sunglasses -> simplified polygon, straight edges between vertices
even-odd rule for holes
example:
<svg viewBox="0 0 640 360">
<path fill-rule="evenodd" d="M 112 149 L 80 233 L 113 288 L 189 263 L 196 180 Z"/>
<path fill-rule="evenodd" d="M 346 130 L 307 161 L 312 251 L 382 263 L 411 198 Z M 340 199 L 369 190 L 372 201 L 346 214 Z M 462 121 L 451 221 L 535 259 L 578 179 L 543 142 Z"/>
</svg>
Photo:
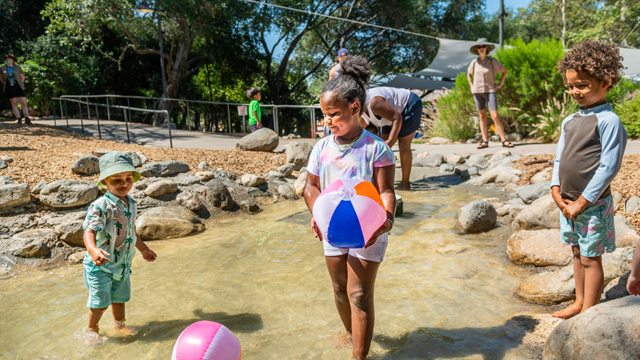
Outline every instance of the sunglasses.
<svg viewBox="0 0 640 360">
<path fill-rule="evenodd" d="M 479 45 L 481 46 L 477 46 L 477 49 L 484 49 L 487 47 L 484 45 Z"/>
</svg>

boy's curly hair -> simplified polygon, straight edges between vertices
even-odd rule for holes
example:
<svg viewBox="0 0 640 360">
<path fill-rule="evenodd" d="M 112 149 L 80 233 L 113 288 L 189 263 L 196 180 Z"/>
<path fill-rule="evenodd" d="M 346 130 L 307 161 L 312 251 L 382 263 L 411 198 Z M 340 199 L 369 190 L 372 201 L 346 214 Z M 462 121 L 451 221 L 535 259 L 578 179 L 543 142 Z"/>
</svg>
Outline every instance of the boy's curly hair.
<svg viewBox="0 0 640 360">
<path fill-rule="evenodd" d="M 252 87 L 246 91 L 246 96 L 251 99 L 253 99 L 254 96 L 261 92 L 260 89 L 256 88 L 257 87 Z"/>
<path fill-rule="evenodd" d="M 620 54 L 619 50 L 616 45 L 587 40 L 580 43 L 566 54 L 564 58 L 559 61 L 557 67 L 558 72 L 562 74 L 566 83 L 566 70 L 573 70 L 579 72 L 583 72 L 600 81 L 610 80 L 611 84 L 608 90 L 612 89 L 621 79 L 620 70 L 625 69 L 622 63 L 623 58 Z"/>
</svg>

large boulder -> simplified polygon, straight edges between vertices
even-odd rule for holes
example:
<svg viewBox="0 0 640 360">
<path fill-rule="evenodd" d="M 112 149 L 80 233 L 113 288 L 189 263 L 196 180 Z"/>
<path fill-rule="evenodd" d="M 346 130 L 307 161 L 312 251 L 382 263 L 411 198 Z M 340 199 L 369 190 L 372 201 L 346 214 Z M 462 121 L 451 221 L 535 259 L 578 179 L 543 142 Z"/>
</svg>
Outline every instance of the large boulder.
<svg viewBox="0 0 640 360">
<path fill-rule="evenodd" d="M 497 213 L 493 205 L 485 201 L 474 201 L 463 207 L 458 218 L 458 225 L 461 229 L 463 231 L 467 233 L 477 233 L 490 230 L 494 227 L 497 219 Z"/>
<path fill-rule="evenodd" d="M 487 171 L 481 176 L 479 180 L 478 185 L 482 185 L 493 182 L 498 183 L 504 184 L 515 183 L 519 181 L 519 177 L 522 173 L 522 171 L 508 166 L 499 166 Z"/>
<path fill-rule="evenodd" d="M 40 201 L 44 204 L 56 208 L 67 208 L 85 205 L 95 200 L 99 193 L 98 185 L 88 181 L 74 180 L 58 180 L 47 185 L 40 191 Z"/>
<path fill-rule="evenodd" d="M 313 148 L 309 143 L 302 141 L 292 141 L 287 147 L 286 151 L 287 163 L 293 164 L 295 170 L 299 170 L 303 167 L 306 167 L 307 165 L 310 154 Z"/>
<path fill-rule="evenodd" d="M 60 240 L 73 245 L 80 246 L 84 246 L 83 235 L 83 220 L 71 220 L 56 226 L 55 231 Z"/>
<path fill-rule="evenodd" d="M 544 181 L 538 183 L 522 187 L 517 190 L 517 194 L 526 204 L 530 204 L 539 198 L 550 193 L 550 187 L 551 183 L 548 181 Z"/>
<path fill-rule="evenodd" d="M 616 247 L 635 247 L 640 238 L 635 228 L 630 224 L 629 220 L 622 215 L 616 215 L 614 218 L 614 222 L 616 238 Z"/>
<path fill-rule="evenodd" d="M 558 230 L 535 230 L 533 231 L 525 230 L 514 232 L 509 238 L 507 248 L 509 259 L 516 264 L 524 265 L 547 266 L 566 266 L 572 259 L 572 254 L 571 247 L 563 245 L 560 238 L 560 234 Z"/>
<path fill-rule="evenodd" d="M 283 184 L 278 186 L 278 193 L 283 197 L 289 200 L 295 200 L 299 199 L 299 197 L 295 192 L 293 187 L 289 184 Z"/>
<path fill-rule="evenodd" d="M 631 197 L 625 202 L 625 206 L 624 211 L 626 213 L 632 214 L 636 212 L 640 211 L 640 198 L 638 197 Z"/>
<path fill-rule="evenodd" d="M 50 248 L 57 240 L 56 233 L 51 229 L 37 229 L 35 230 L 27 230 L 15 235 L 9 239 L 2 240 L 0 243 L 0 253 L 26 258 L 46 258 L 50 256 L 51 252 Z"/>
<path fill-rule="evenodd" d="M 148 163 L 143 165 L 140 171 L 141 175 L 145 177 L 166 177 L 175 175 L 175 174 L 187 172 L 189 171 L 189 166 L 185 162 L 179 161 L 161 161 L 159 162 L 154 162 Z"/>
<path fill-rule="evenodd" d="M 83 155 L 75 161 L 72 165 L 71 169 L 74 174 L 89 176 L 94 175 L 100 173 L 99 158 L 95 156 L 91 155 Z"/>
<path fill-rule="evenodd" d="M 151 183 L 144 191 L 145 195 L 152 197 L 158 197 L 167 194 L 175 193 L 178 189 L 178 185 L 172 180 L 162 180 Z"/>
<path fill-rule="evenodd" d="M 444 163 L 445 159 L 443 155 L 439 154 L 430 154 L 432 155 L 422 156 L 416 157 L 412 162 L 412 166 L 421 167 L 438 167 Z"/>
<path fill-rule="evenodd" d="M 27 204 L 31 201 L 31 197 L 29 185 L 25 183 L 23 184 L 9 184 L 0 186 L 0 210 L 7 209 Z"/>
<path fill-rule="evenodd" d="M 236 144 L 236 148 L 246 151 L 265 151 L 270 152 L 276 149 L 279 144 L 279 138 L 277 134 L 272 130 L 267 128 L 263 128 L 256 131 L 241 138 L 239 142 Z"/>
<path fill-rule="evenodd" d="M 226 186 L 220 181 L 215 179 L 209 181 L 206 185 L 205 194 L 205 198 L 210 204 L 223 210 L 229 211 L 233 210 L 235 206 L 235 202 L 232 198 L 230 193 Z"/>
<path fill-rule="evenodd" d="M 560 222 L 559 218 L 560 214 L 559 210 L 551 195 L 546 195 L 535 201 L 529 206 L 520 211 L 513 221 L 512 226 L 515 231 L 522 230 L 558 229 L 560 228 Z"/>
<path fill-rule="evenodd" d="M 483 169 L 487 167 L 487 161 L 484 155 L 478 154 L 470 156 L 466 161 L 465 164 L 470 167 L 474 167 L 481 168 Z"/>
<path fill-rule="evenodd" d="M 586 359 L 640 359 L 640 304 L 640 297 L 633 297 L 629 296 L 594 306 L 583 313 L 560 323 L 549 336 L 545 345 L 543 356 L 543 360 Z"/>
<path fill-rule="evenodd" d="M 202 231 L 205 227 L 201 220 L 190 211 L 181 207 L 154 207 L 137 218 L 136 225 L 137 231 L 140 237 L 144 240 L 157 240 L 181 237 L 189 235 L 196 232 Z"/>
<path fill-rule="evenodd" d="M 531 184 L 535 184 L 546 181 L 550 181 L 552 177 L 553 172 L 553 168 L 549 167 L 548 167 L 534 175 L 531 179 Z"/>
</svg>

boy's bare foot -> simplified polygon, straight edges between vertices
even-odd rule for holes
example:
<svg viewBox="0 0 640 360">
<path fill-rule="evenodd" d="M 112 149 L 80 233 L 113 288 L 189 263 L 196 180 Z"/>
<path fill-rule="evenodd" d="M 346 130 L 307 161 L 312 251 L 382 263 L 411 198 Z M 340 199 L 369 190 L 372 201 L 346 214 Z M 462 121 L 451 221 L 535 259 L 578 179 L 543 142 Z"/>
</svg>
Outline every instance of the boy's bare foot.
<svg viewBox="0 0 640 360">
<path fill-rule="evenodd" d="M 124 336 L 131 336 L 135 334 L 135 328 L 132 326 L 127 326 L 126 327 L 125 322 L 127 320 L 117 321 L 114 320 L 114 329 L 120 334 Z"/>
<path fill-rule="evenodd" d="M 581 304 L 573 303 L 564 309 L 552 314 L 552 317 L 557 318 L 567 319 L 577 315 L 581 313 L 582 309 L 582 305 Z"/>
<path fill-rule="evenodd" d="M 100 345 L 104 344 L 106 340 L 106 338 L 100 336 L 98 332 L 100 328 L 96 327 L 95 329 L 90 328 L 86 328 L 83 335 L 82 339 L 85 346 L 89 346 Z"/>
<path fill-rule="evenodd" d="M 352 336 L 350 333 L 346 332 L 339 332 L 333 339 L 334 346 L 339 349 L 340 349 L 352 346 Z"/>
</svg>

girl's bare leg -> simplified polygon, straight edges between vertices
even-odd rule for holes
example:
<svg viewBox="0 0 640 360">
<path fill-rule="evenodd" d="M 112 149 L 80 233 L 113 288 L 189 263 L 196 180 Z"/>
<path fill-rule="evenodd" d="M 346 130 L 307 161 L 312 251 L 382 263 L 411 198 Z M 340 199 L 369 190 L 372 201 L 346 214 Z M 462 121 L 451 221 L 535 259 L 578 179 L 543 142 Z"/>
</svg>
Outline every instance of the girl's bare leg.
<svg viewBox="0 0 640 360">
<path fill-rule="evenodd" d="M 353 350 L 353 357 L 358 360 L 366 358 L 370 349 L 375 319 L 374 304 L 374 291 L 375 281 L 380 263 L 363 260 L 348 255 L 347 259 L 348 279 L 347 288 L 349 300 L 351 307 L 352 328 Z"/>
<path fill-rule="evenodd" d="M 579 314 L 582 310 L 584 302 L 585 288 L 585 269 L 581 261 L 582 258 L 580 254 L 580 250 L 578 246 L 572 246 L 573 256 L 574 277 L 576 288 L 576 298 L 575 302 L 564 309 L 552 314 L 553 317 L 567 319 Z"/>
<path fill-rule="evenodd" d="M 327 266 L 332 282 L 334 293 L 335 304 L 346 331 L 350 335 L 352 331 L 351 306 L 350 308 L 349 299 L 347 293 L 347 254 L 340 256 L 326 256 L 325 258 Z"/>
</svg>

